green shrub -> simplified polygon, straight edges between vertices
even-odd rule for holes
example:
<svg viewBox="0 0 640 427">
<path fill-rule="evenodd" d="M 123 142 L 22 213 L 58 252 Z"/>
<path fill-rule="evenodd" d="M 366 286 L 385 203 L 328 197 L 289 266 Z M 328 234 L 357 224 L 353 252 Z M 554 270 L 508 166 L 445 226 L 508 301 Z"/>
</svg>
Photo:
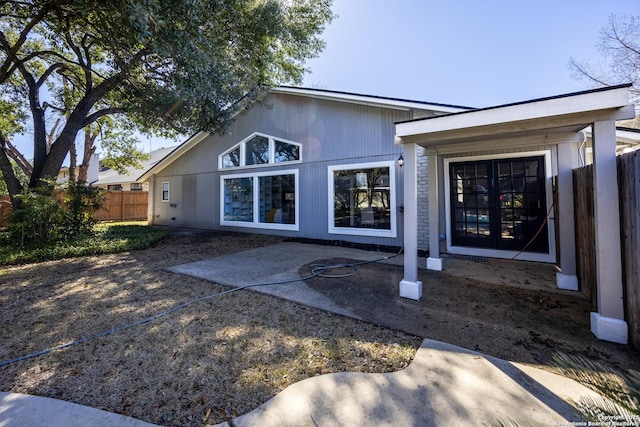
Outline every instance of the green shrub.
<svg viewBox="0 0 640 427">
<path fill-rule="evenodd" d="M 64 192 L 57 190 L 51 194 L 50 189 L 31 189 L 21 195 L 17 196 L 20 201 L 20 207 L 12 212 L 9 218 L 9 230 L 11 242 L 22 247 L 33 245 L 40 247 L 53 243 L 57 243 L 76 239 L 83 235 L 90 235 L 93 231 L 93 227 L 97 222 L 94 218 L 94 214 L 103 205 L 105 198 L 105 190 L 88 186 L 84 183 L 70 182 Z"/>
</svg>

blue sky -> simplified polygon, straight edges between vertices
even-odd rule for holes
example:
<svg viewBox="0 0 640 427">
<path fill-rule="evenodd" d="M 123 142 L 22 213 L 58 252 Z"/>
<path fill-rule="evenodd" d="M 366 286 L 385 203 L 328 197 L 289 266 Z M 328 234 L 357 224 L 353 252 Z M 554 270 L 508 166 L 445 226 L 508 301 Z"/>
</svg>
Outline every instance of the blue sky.
<svg viewBox="0 0 640 427">
<path fill-rule="evenodd" d="M 572 79 L 568 64 L 571 57 L 580 60 L 590 60 L 594 65 L 602 61 L 596 48 L 601 28 L 606 26 L 610 15 L 640 15 L 640 0 L 518 0 L 334 0 L 334 12 L 339 15 L 324 32 L 326 47 L 320 57 L 307 61 L 312 73 L 305 78 L 304 85 L 319 88 L 476 107 L 484 107 L 589 89 L 585 83 Z"/>
</svg>

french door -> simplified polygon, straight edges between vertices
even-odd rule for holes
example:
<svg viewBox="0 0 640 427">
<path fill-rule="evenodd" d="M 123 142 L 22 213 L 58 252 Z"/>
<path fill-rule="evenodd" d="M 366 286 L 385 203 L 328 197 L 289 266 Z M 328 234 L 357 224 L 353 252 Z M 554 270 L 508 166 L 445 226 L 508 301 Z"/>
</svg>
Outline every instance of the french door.
<svg viewBox="0 0 640 427">
<path fill-rule="evenodd" d="M 505 250 L 523 250 L 530 252 L 548 253 L 549 249 L 547 226 L 545 222 L 546 210 L 544 156 L 522 158 L 486 160 L 450 163 L 450 179 L 452 242 L 453 246 L 466 246 Z"/>
</svg>

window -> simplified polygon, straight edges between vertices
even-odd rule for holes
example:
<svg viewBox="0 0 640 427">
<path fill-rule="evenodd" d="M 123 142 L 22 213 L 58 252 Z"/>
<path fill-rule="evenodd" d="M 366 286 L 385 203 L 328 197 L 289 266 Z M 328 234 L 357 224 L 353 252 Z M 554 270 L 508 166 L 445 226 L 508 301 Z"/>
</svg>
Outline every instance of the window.
<svg viewBox="0 0 640 427">
<path fill-rule="evenodd" d="M 109 184 L 111 185 L 107 185 L 107 190 L 112 191 L 122 191 L 122 185 L 120 184 Z"/>
<path fill-rule="evenodd" d="M 143 189 L 143 184 L 141 183 L 131 183 L 130 186 L 130 190 L 133 191 L 142 191 Z"/>
<path fill-rule="evenodd" d="M 168 182 L 162 182 L 162 201 L 164 202 L 169 201 L 170 193 L 170 183 Z"/>
<path fill-rule="evenodd" d="M 224 169 L 246 167 L 257 167 L 273 165 L 277 163 L 298 162 L 301 160 L 301 148 L 300 144 L 293 142 L 275 138 L 265 135 L 255 133 L 239 143 L 224 153 L 219 158 L 219 168 Z"/>
<path fill-rule="evenodd" d="M 269 139 L 266 137 L 257 135 L 245 142 L 245 166 L 253 165 L 268 164 L 269 162 Z"/>
<path fill-rule="evenodd" d="M 225 225 L 288 230 L 298 230 L 297 204 L 298 198 L 298 170 L 289 170 L 276 173 L 272 172 L 225 176 L 221 177 L 221 225 Z"/>
<path fill-rule="evenodd" d="M 396 237 L 395 198 L 395 174 L 394 161 L 329 167 L 329 232 L 333 233 L 389 237 Z"/>
</svg>

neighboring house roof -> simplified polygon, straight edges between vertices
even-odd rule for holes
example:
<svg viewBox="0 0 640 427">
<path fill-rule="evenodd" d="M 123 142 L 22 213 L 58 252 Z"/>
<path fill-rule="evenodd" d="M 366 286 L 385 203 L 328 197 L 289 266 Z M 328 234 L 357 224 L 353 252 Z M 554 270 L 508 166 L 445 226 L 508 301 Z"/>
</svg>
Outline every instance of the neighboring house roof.
<svg viewBox="0 0 640 427">
<path fill-rule="evenodd" d="M 139 182 L 138 177 L 146 171 L 151 168 L 164 158 L 176 148 L 176 146 L 158 149 L 151 152 L 149 160 L 143 161 L 142 160 L 140 168 L 128 167 L 125 174 L 120 174 L 116 171 L 112 169 L 108 169 L 99 173 L 98 181 L 93 184 L 98 186 L 103 185 L 109 185 L 126 183 Z"/>
<path fill-rule="evenodd" d="M 339 102 L 408 111 L 434 111 L 440 114 L 446 114 L 457 113 L 472 110 L 472 107 L 468 107 L 420 101 L 344 92 L 329 90 L 280 86 L 271 89 L 271 93 L 275 94 L 299 96 L 310 98 L 329 100 Z M 163 169 L 181 156 L 208 136 L 210 133 L 202 131 L 195 134 L 184 142 L 173 151 L 167 154 L 165 158 L 141 174 L 137 181 L 145 181 L 153 174 L 158 172 Z"/>
</svg>

